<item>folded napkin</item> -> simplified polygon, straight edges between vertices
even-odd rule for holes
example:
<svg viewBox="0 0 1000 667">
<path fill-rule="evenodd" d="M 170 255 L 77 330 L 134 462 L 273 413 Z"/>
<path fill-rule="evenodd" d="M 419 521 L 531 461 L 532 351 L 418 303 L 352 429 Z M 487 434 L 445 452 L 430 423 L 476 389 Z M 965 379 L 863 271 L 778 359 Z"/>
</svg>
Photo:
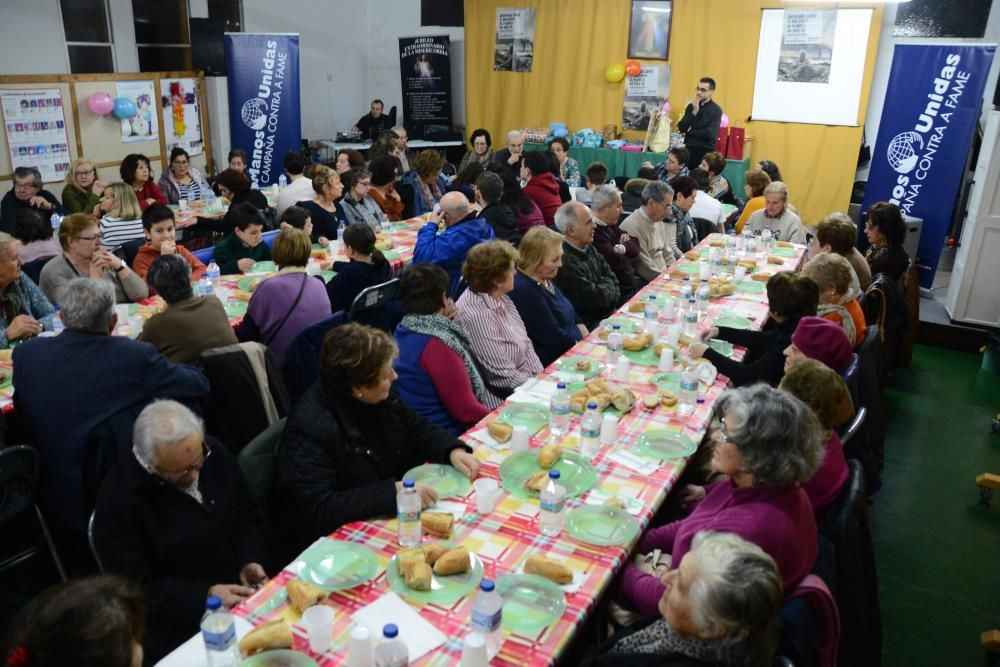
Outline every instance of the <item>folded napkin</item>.
<svg viewBox="0 0 1000 667">
<path fill-rule="evenodd" d="M 374 639 L 382 636 L 383 625 L 393 623 L 399 628 L 399 637 L 407 646 L 411 664 L 427 653 L 446 642 L 447 638 L 438 630 L 421 616 L 395 593 L 389 592 L 374 602 L 356 611 L 351 618 L 355 623 L 366 626 Z"/>
</svg>

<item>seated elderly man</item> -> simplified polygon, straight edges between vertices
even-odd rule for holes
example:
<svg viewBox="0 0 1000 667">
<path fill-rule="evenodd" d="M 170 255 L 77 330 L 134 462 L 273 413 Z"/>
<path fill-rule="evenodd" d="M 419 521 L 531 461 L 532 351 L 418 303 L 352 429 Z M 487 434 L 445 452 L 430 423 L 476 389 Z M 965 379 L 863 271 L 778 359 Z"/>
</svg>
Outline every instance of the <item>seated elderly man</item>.
<svg viewBox="0 0 1000 667">
<path fill-rule="evenodd" d="M 670 210 L 673 200 L 673 189 L 668 185 L 658 181 L 654 181 L 647 184 L 642 191 L 640 208 L 628 216 L 621 224 L 621 228 L 631 237 L 638 239 L 640 251 L 633 263 L 636 272 L 643 281 L 648 282 L 660 275 L 674 260 L 668 244 L 667 227 L 662 221 Z"/>
<path fill-rule="evenodd" d="M 54 529 L 67 533 L 70 539 L 83 535 L 88 516 L 82 475 L 89 436 L 113 416 L 125 416 L 156 398 L 194 399 L 208 394 L 208 381 L 199 370 L 171 363 L 151 345 L 122 336 L 110 336 L 116 324 L 114 287 L 108 280 L 79 277 L 66 284 L 61 293 L 64 331 L 60 336 L 33 340 L 16 347 L 12 360 L 16 370 L 14 404 L 41 455 L 44 473 L 41 479 L 39 500 L 48 510 L 49 520 Z"/>
<path fill-rule="evenodd" d="M 524 139 L 522 133 L 517 130 L 512 130 L 507 133 L 507 144 L 505 148 L 497 152 L 494 159 L 495 163 L 500 169 L 508 172 L 516 178 L 520 178 L 521 174 L 521 162 L 524 151 Z"/>
<path fill-rule="evenodd" d="M 405 127 L 401 125 L 396 125 L 391 130 L 395 146 L 394 150 L 389 154 L 399 159 L 401 169 L 400 174 L 408 172 L 412 170 L 410 162 L 415 156 L 414 152 L 408 149 L 408 133 Z"/>
<path fill-rule="evenodd" d="M 194 295 L 191 283 L 191 267 L 180 255 L 162 255 L 153 261 L 147 274 L 147 281 L 167 304 L 166 310 L 153 316 L 144 324 L 139 340 L 151 343 L 173 363 L 197 364 L 202 352 L 208 349 L 237 344 L 238 340 L 221 301 L 216 298 L 204 298 Z"/>
<path fill-rule="evenodd" d="M 66 213 L 59 201 L 51 192 L 43 189 L 43 182 L 39 169 L 32 167 L 19 167 L 14 170 L 13 187 L 0 201 L 0 231 L 12 233 L 17 212 L 25 208 L 32 208 L 41 212 L 48 218 L 54 212 L 62 216 Z"/>
<path fill-rule="evenodd" d="M 217 595 L 228 609 L 253 594 L 253 586 L 268 579 L 262 563 L 268 561 L 264 522 L 238 465 L 226 448 L 206 437 L 202 422 L 192 411 L 175 401 L 159 400 L 146 407 L 135 421 L 132 455 L 119 460 L 103 483 L 95 512 L 94 527 L 95 547 L 107 572 L 130 578 L 142 584 L 148 616 L 144 649 L 147 658 L 155 662 L 198 631 L 207 596 Z"/>
<path fill-rule="evenodd" d="M 788 205 L 789 193 L 787 186 L 782 181 L 774 181 L 764 189 L 765 207 L 753 213 L 747 221 L 745 228 L 756 234 L 766 229 L 770 229 L 774 240 L 787 241 L 793 243 L 806 244 L 807 231 L 800 218 Z"/>
<path fill-rule="evenodd" d="M 465 195 L 459 192 L 450 192 L 443 196 L 440 203 L 440 211 L 432 216 L 431 220 L 419 230 L 413 256 L 413 263 L 429 262 L 442 266 L 448 273 L 453 285 L 457 284 L 461 275 L 461 267 L 470 248 L 479 243 L 496 237 L 493 230 L 471 206 Z M 440 222 L 445 225 L 444 231 L 439 233 Z"/>
<path fill-rule="evenodd" d="M 619 302 L 620 292 L 618 280 L 608 263 L 594 245 L 596 224 L 588 208 L 577 202 L 567 202 L 558 209 L 555 216 L 555 223 L 558 230 L 564 234 L 562 265 L 555 278 L 555 282 L 567 297 L 588 329 L 592 329 L 615 309 Z"/>
<path fill-rule="evenodd" d="M 622 211 L 622 200 L 620 192 L 614 186 L 602 185 L 595 189 L 592 196 L 591 213 L 596 224 L 593 245 L 606 261 L 618 280 L 620 294 L 619 299 L 620 304 L 635 294 L 639 287 L 632 264 L 640 252 L 639 241 L 620 228 L 619 222 Z"/>
</svg>

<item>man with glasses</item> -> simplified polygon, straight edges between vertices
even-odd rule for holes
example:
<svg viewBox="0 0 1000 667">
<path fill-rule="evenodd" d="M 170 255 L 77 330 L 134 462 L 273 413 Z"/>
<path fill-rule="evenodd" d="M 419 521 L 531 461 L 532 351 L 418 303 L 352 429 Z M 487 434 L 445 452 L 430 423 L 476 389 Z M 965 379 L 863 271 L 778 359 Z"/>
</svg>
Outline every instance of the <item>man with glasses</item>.
<svg viewBox="0 0 1000 667">
<path fill-rule="evenodd" d="M 13 229 L 16 213 L 23 208 L 33 208 L 43 213 L 47 219 L 54 212 L 61 216 L 65 215 L 65 211 L 55 196 L 50 192 L 43 189 L 43 183 L 41 175 L 38 169 L 33 167 L 19 167 L 14 170 L 14 181 L 12 189 L 5 194 L 0 204 L 0 231 L 10 233 Z"/>
<path fill-rule="evenodd" d="M 149 617 L 144 647 L 147 657 L 154 662 L 197 632 L 207 595 L 218 595 L 228 609 L 248 597 L 268 578 L 263 565 L 268 559 L 263 518 L 234 457 L 221 445 L 205 437 L 202 421 L 185 406 L 170 400 L 158 400 L 145 407 L 134 423 L 132 451 L 119 460 L 103 483 L 94 516 L 94 545 L 107 572 L 131 578 L 143 586 Z"/>
<path fill-rule="evenodd" d="M 723 113 L 721 107 L 711 99 L 717 86 L 713 78 L 703 76 L 697 85 L 695 98 L 686 106 L 684 114 L 676 127 L 685 134 L 685 145 L 689 153 L 688 167 L 692 170 L 698 167 L 705 154 L 714 150 L 717 140 Z"/>
<path fill-rule="evenodd" d="M 521 161 L 523 157 L 524 149 L 524 139 L 522 133 L 517 130 L 513 130 L 507 133 L 507 146 L 496 153 L 495 160 L 495 164 L 500 168 L 512 174 L 519 180 L 521 176 Z"/>
</svg>

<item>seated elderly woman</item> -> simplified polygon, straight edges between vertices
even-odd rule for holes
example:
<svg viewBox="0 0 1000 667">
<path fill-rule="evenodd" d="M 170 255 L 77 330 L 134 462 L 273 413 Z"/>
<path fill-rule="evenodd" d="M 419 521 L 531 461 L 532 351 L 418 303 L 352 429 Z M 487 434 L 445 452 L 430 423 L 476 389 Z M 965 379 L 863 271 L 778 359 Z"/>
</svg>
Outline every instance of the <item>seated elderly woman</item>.
<svg viewBox="0 0 1000 667">
<path fill-rule="evenodd" d="M 285 513 L 290 551 L 294 551 L 350 522 L 394 515 L 403 474 L 415 466 L 428 461 L 452 465 L 472 480 L 478 475 L 479 463 L 468 446 L 406 405 L 391 388 L 396 375 L 392 365 L 398 349 L 390 336 L 381 330 L 350 322 L 331 331 L 324 341 L 320 359 L 320 378 L 297 402 L 288 418 L 277 457 L 277 496 Z M 417 484 L 425 508 L 437 499 L 432 488 Z"/>
<path fill-rule="evenodd" d="M 733 533 L 706 531 L 697 532 L 691 543 L 691 549 L 662 577 L 663 593 L 657 604 L 658 618 L 624 628 L 588 654 L 583 664 L 589 667 L 654 664 L 668 667 L 672 665 L 770 665 L 775 651 L 776 622 L 783 595 L 782 580 L 774 560 L 758 546 Z"/>
<path fill-rule="evenodd" d="M 493 161 L 495 156 L 491 147 L 492 143 L 490 132 L 482 128 L 478 128 L 470 135 L 469 140 L 472 150 L 466 152 L 459 165 L 459 171 L 472 162 L 478 162 L 485 170 Z"/>
<path fill-rule="evenodd" d="M 460 325 L 453 321 L 455 306 L 449 295 L 450 282 L 447 273 L 439 266 L 425 263 L 409 266 L 401 279 L 400 290 L 406 314 L 393 335 L 401 353 L 394 366 L 398 375 L 396 387 L 403 401 L 414 410 L 454 435 L 458 435 L 480 420 L 502 402 L 488 391 L 474 362 L 468 335 Z"/>
<path fill-rule="evenodd" d="M 778 388 L 793 395 L 811 408 L 824 431 L 825 438 L 823 462 L 814 475 L 801 485 L 812 504 L 817 521 L 821 519 L 828 507 L 836 500 L 848 477 L 849 472 L 840 438 L 835 429 L 840 405 L 851 400 L 845 381 L 839 374 L 818 360 L 805 359 L 794 364 L 786 373 Z"/>
<path fill-rule="evenodd" d="M 708 194 L 717 199 L 731 201 L 734 199 L 730 189 L 730 184 L 723 174 L 726 164 L 726 159 L 724 155 L 716 151 L 712 151 L 705 154 L 698 168 L 705 170 L 709 176 Z"/>
<path fill-rule="evenodd" d="M 757 169 L 745 171 L 745 181 L 744 192 L 747 198 L 746 202 L 735 225 L 735 233 L 741 234 L 745 225 L 752 214 L 763 209 L 765 205 L 764 191 L 771 182 L 770 178 L 767 173 Z"/>
<path fill-rule="evenodd" d="M 568 155 L 570 145 L 568 140 L 564 137 L 557 137 L 552 140 L 550 148 L 551 152 L 555 157 L 559 166 L 559 178 L 572 188 L 580 187 L 582 183 L 581 173 L 579 163 Z"/>
<path fill-rule="evenodd" d="M 490 392 L 503 398 L 543 369 L 517 308 L 508 295 L 514 286 L 517 251 L 506 241 L 488 241 L 475 246 L 469 251 L 462 270 L 468 286 L 456 302 L 459 311 L 456 320 L 468 333 L 472 352 Z"/>
<path fill-rule="evenodd" d="M 772 276 L 767 282 L 767 293 L 771 319 L 776 325 L 764 331 L 754 331 L 723 327 L 712 327 L 701 334 L 702 342 L 691 343 L 688 349 L 691 359 L 706 358 L 738 387 L 762 381 L 776 387 L 784 372 L 784 351 L 790 344 L 792 335 L 801 318 L 816 314 L 818 299 L 818 289 L 815 282 L 806 277 L 783 271 Z M 735 361 L 708 347 L 706 342 L 716 337 L 748 348 L 743 361 Z"/>
<path fill-rule="evenodd" d="M 148 157 L 142 154 L 128 154 L 122 161 L 119 170 L 122 181 L 133 189 L 141 210 L 145 210 L 149 205 L 158 203 L 164 205 L 168 204 L 166 197 L 160 189 L 153 181 L 153 173 Z"/>
<path fill-rule="evenodd" d="M 122 578 L 110 576 L 76 578 L 53 587 L 31 600 L 14 618 L 7 638 L 10 651 L 5 664 L 11 666 L 50 667 L 80 667 L 92 665 L 107 667 L 140 667 L 143 663 L 142 639 L 144 634 L 146 609 L 141 591 L 133 584 Z"/>
<path fill-rule="evenodd" d="M 173 400 L 156 400 L 144 408 L 134 423 L 132 453 L 120 457 L 102 484 L 94 514 L 93 543 L 106 571 L 130 578 L 142 586 L 148 614 L 148 629 L 143 645 L 150 665 L 198 632 L 207 596 L 218 596 L 227 609 L 253 595 L 254 588 L 268 579 L 263 565 L 269 562 L 264 520 L 236 461 L 226 448 L 205 434 L 203 423 L 190 409 Z"/>
<path fill-rule="evenodd" d="M 858 297 L 869 287 L 872 281 L 872 276 L 870 268 L 864 256 L 855 246 L 857 235 L 857 227 L 847 214 L 837 212 L 829 215 L 822 219 L 817 225 L 809 249 L 809 256 L 813 257 L 823 253 L 835 253 L 845 258 L 852 267 L 851 293 Z"/>
<path fill-rule="evenodd" d="M 872 276 L 884 273 L 897 283 L 908 270 L 910 259 L 902 245 L 906 235 L 906 227 L 899 206 L 886 202 L 877 202 L 870 207 L 864 232 L 870 245 L 865 252 L 865 257 L 869 264 Z"/>
<path fill-rule="evenodd" d="M 202 298 L 194 294 L 191 283 L 191 267 L 181 256 L 167 253 L 154 260 L 147 274 L 148 284 L 166 301 L 167 309 L 150 317 L 144 324 L 138 339 L 150 343 L 172 362 L 196 365 L 204 350 L 239 343 L 221 301 L 216 298 Z"/>
<path fill-rule="evenodd" d="M 768 228 L 771 231 L 774 239 L 784 241 L 801 244 L 806 243 L 807 232 L 800 218 L 788 205 L 789 192 L 787 186 L 782 181 L 773 181 L 764 190 L 764 207 L 751 215 L 745 225 L 753 233 L 757 234 Z"/>
<path fill-rule="evenodd" d="M 7 348 L 14 341 L 33 336 L 52 328 L 52 317 L 55 313 L 55 308 L 37 285 L 21 271 L 22 263 L 18 255 L 21 243 L 9 234 L 0 231 L 0 348 Z"/>
<path fill-rule="evenodd" d="M 343 174 L 355 168 L 363 168 L 365 165 L 365 157 L 361 152 L 355 149 L 343 149 L 338 153 L 334 168 L 337 174 Z"/>
<path fill-rule="evenodd" d="M 823 253 L 814 257 L 806 263 L 801 272 L 803 276 L 810 278 L 819 286 L 819 298 L 817 315 L 841 325 L 854 345 L 859 345 L 864 341 L 866 324 L 864 313 L 859 303 L 850 289 L 852 271 L 850 264 L 844 257 L 834 253 Z"/>
<path fill-rule="evenodd" d="M 315 194 L 313 199 L 299 201 L 295 205 L 304 209 L 309 213 L 311 224 L 311 240 L 327 246 L 328 241 L 338 238 L 338 228 L 341 223 L 347 224 L 343 212 L 335 203 L 341 196 L 344 186 L 339 175 L 333 170 L 324 166 L 318 166 L 313 170 L 312 185 Z"/>
<path fill-rule="evenodd" d="M 234 226 L 230 235 L 216 245 L 213 254 L 213 259 L 219 266 L 221 274 L 226 275 L 245 273 L 251 270 L 256 263 L 271 260 L 271 249 L 263 240 L 263 232 L 266 221 L 259 209 L 249 203 L 241 203 L 232 211 Z"/>
<path fill-rule="evenodd" d="M 19 257 L 24 264 L 34 261 L 53 257 L 61 253 L 61 248 L 58 239 L 54 237 L 52 223 L 37 210 L 30 208 L 23 208 L 16 213 L 12 236 L 21 242 Z"/>
<path fill-rule="evenodd" d="M 83 212 L 88 213 L 92 212 L 99 201 L 105 187 L 104 183 L 97 178 L 96 166 L 90 161 L 82 157 L 73 161 L 66 175 L 66 184 L 61 195 L 63 206 L 68 214 Z"/>
<path fill-rule="evenodd" d="M 275 239 L 271 257 L 279 269 L 278 274 L 264 280 L 257 285 L 249 302 L 247 312 L 240 326 L 238 336 L 240 341 L 258 341 L 268 347 L 280 367 L 283 362 L 286 350 L 297 335 L 308 326 L 331 315 L 330 301 L 323 280 L 307 275 L 305 268 L 311 255 L 311 244 L 309 238 L 301 231 L 294 228 L 281 231 Z"/>
<path fill-rule="evenodd" d="M 446 191 L 448 183 L 441 173 L 444 163 L 442 156 L 435 150 L 425 150 L 418 154 L 413 163 L 413 170 L 404 174 L 402 181 L 412 187 L 414 192 L 414 215 L 421 215 L 434 209 L 435 204 L 439 203 Z"/>
<path fill-rule="evenodd" d="M 341 207 L 348 224 L 363 223 L 373 228 L 378 228 L 382 222 L 388 222 L 388 217 L 370 195 L 372 183 L 372 175 L 366 168 L 357 168 L 351 170 L 342 176 L 345 193 L 340 202 Z"/>
<path fill-rule="evenodd" d="M 760 384 L 725 392 L 716 404 L 709 430 L 712 449 L 711 468 L 727 478 L 704 487 L 688 486 L 686 498 L 697 503 L 689 516 L 646 532 L 638 542 L 638 553 L 647 553 L 657 549 L 670 554 L 673 567 L 679 566 L 698 532 L 705 530 L 731 532 L 759 546 L 776 561 L 786 592 L 793 591 L 812 568 L 818 553 L 817 529 L 809 499 L 799 485 L 813 476 L 823 460 L 823 435 L 820 425 L 811 410 L 797 398 L 766 385 Z M 630 563 L 625 567 L 621 579 L 620 593 L 624 606 L 646 616 L 655 615 L 665 587 L 661 581 Z"/>
</svg>

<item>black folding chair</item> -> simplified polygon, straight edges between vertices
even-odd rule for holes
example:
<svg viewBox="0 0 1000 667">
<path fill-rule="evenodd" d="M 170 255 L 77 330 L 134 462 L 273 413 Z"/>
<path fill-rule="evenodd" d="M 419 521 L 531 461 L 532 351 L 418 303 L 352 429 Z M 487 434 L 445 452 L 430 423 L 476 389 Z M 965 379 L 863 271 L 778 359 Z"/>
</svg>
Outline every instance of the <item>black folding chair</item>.
<svg viewBox="0 0 1000 667">
<path fill-rule="evenodd" d="M 40 459 L 38 451 L 26 444 L 0 449 L 0 534 L 4 535 L 0 552 L 0 572 L 4 572 L 43 552 L 47 548 L 62 581 L 67 581 L 67 575 L 44 518 L 35 501 L 35 496 L 40 470 Z"/>
<path fill-rule="evenodd" d="M 379 328 L 391 333 L 396 323 L 396 314 L 394 310 L 397 300 L 400 282 L 398 278 L 394 278 L 386 282 L 366 288 L 359 293 L 352 304 L 349 312 L 351 321 Z"/>
<path fill-rule="evenodd" d="M 33 260 L 22 265 L 22 272 L 29 277 L 37 286 L 40 281 L 40 275 L 44 266 L 56 256 L 51 256 Z"/>
</svg>

